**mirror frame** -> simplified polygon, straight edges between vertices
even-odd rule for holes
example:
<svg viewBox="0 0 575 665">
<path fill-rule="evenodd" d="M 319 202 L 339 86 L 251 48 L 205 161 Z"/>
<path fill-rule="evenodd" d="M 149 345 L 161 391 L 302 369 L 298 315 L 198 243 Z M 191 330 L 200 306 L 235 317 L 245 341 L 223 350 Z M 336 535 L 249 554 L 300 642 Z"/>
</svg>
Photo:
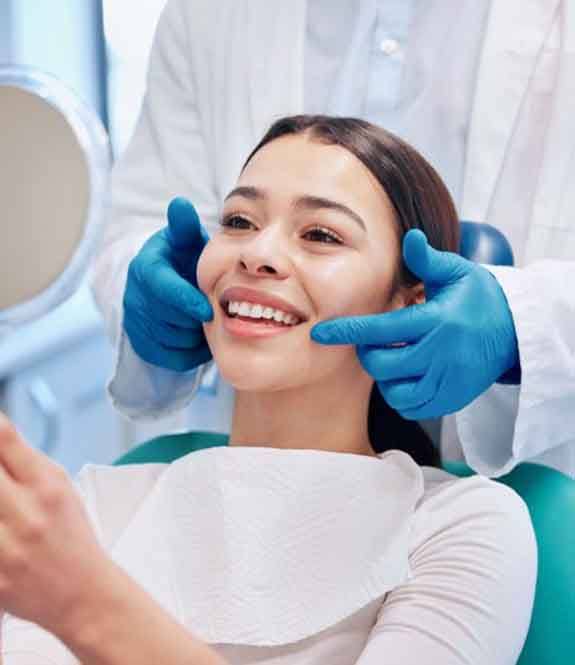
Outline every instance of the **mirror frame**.
<svg viewBox="0 0 575 665">
<path fill-rule="evenodd" d="M 35 95 L 51 106 L 64 117 L 74 134 L 85 157 L 90 180 L 88 207 L 83 235 L 69 263 L 64 270 L 49 286 L 32 298 L 0 311 L 0 337 L 4 328 L 12 328 L 39 317 L 45 314 L 71 296 L 77 288 L 87 271 L 101 239 L 105 222 L 104 213 L 108 184 L 108 178 L 112 162 L 110 142 L 106 131 L 98 115 L 79 98 L 72 90 L 53 75 L 33 67 L 17 65 L 0 65 L 0 86 L 12 86 Z"/>
</svg>

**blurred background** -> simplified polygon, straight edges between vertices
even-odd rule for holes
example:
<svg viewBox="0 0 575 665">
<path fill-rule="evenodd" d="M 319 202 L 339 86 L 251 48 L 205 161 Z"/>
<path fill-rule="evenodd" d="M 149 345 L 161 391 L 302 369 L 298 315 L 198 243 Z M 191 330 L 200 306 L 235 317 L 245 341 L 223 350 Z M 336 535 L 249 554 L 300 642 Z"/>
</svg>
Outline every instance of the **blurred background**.
<svg viewBox="0 0 575 665">
<path fill-rule="evenodd" d="M 135 444 L 159 433 L 202 427 L 202 418 L 210 407 L 210 384 L 207 379 L 192 412 L 146 425 L 137 425 L 120 417 L 108 401 L 105 388 L 113 369 L 113 352 L 86 281 L 74 296 L 47 315 L 22 327 L 17 334 L 0 341 L 0 410 L 6 412 L 31 444 L 47 453 L 73 474 L 86 462 L 109 463 Z M 97 112 L 109 134 L 114 160 L 123 152 L 133 131 L 144 91 L 148 56 L 157 22 L 166 0 L 0 0 L 0 64 L 31 65 L 57 77 Z"/>
</svg>

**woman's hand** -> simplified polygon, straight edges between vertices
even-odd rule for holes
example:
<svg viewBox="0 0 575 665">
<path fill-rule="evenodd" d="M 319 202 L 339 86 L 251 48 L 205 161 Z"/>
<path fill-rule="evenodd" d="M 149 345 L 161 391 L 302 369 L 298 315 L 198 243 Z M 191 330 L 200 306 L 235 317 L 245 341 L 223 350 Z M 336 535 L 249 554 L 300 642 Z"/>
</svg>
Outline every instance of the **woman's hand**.
<svg viewBox="0 0 575 665">
<path fill-rule="evenodd" d="M 25 443 L 4 415 L 0 414 L 0 610 L 33 622 L 57 635 L 65 630 L 75 615 L 89 603 L 90 594 L 95 585 L 101 582 L 113 564 L 98 543 L 80 499 L 64 469 Z"/>
</svg>

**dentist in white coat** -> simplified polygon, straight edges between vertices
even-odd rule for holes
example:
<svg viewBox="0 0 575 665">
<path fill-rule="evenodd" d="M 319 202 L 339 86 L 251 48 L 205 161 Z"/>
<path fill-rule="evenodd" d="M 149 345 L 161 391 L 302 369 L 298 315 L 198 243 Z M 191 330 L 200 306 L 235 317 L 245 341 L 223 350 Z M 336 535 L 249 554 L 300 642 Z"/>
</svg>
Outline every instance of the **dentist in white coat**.
<svg viewBox="0 0 575 665">
<path fill-rule="evenodd" d="M 95 267 L 94 292 L 118 349 L 118 362 L 110 389 L 116 407 L 132 418 L 157 418 L 186 406 L 192 399 L 209 354 L 200 324 L 210 316 L 209 306 L 192 284 L 195 262 L 205 240 L 198 222 L 211 234 L 215 230 L 222 200 L 234 184 L 244 159 L 276 117 L 300 112 L 364 117 L 407 139 L 436 167 L 451 191 L 462 219 L 488 223 L 500 229 L 512 243 L 516 268 L 471 266 L 463 259 L 437 253 L 423 245 L 405 259 L 425 283 L 440 317 L 432 347 L 423 322 L 416 331 L 384 314 L 365 322 L 336 320 L 317 341 L 356 344 L 365 367 L 376 379 L 384 396 L 404 417 L 425 418 L 453 413 L 466 461 L 479 472 L 497 477 L 524 460 L 546 463 L 575 477 L 575 106 L 575 0 L 345 0 L 335 3 L 324 0 L 167 0 L 151 55 L 147 92 L 134 137 L 114 171 L 107 233 Z M 385 345 L 402 329 L 410 345 L 401 358 Z M 167 230 L 166 210 L 171 199 L 182 196 L 194 203 L 172 202 Z"/>
</svg>

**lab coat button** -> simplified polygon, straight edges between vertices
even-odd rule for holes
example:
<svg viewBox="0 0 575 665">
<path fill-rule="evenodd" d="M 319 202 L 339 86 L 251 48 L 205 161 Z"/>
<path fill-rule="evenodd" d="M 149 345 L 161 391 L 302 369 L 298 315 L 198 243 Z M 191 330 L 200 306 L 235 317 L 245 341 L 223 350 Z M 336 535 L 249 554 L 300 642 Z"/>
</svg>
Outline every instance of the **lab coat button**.
<svg viewBox="0 0 575 665">
<path fill-rule="evenodd" d="M 386 38 L 381 41 L 379 46 L 382 53 L 386 55 L 391 55 L 396 52 L 399 48 L 399 44 L 397 40 Z"/>
</svg>

